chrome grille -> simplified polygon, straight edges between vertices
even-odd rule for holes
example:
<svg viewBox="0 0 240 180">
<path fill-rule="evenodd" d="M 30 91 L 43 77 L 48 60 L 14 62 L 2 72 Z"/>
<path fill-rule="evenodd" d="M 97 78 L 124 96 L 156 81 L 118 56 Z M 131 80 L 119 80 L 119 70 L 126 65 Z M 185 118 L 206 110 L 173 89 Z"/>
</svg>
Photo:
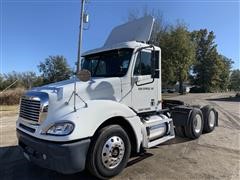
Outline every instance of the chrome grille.
<svg viewBox="0 0 240 180">
<path fill-rule="evenodd" d="M 40 100 L 33 99 L 25 97 L 22 97 L 21 101 L 20 110 L 20 114 L 19 116 L 27 120 L 32 121 L 36 123 L 40 122 L 39 121 L 40 114 L 41 108 L 41 104 Z"/>
<path fill-rule="evenodd" d="M 28 91 L 27 93 L 22 96 L 21 100 L 19 117 L 20 119 L 20 121 L 24 121 L 27 123 L 23 125 L 30 124 L 35 125 L 39 125 L 47 118 L 48 110 L 49 96 L 47 93 L 43 92 L 32 91 Z"/>
</svg>

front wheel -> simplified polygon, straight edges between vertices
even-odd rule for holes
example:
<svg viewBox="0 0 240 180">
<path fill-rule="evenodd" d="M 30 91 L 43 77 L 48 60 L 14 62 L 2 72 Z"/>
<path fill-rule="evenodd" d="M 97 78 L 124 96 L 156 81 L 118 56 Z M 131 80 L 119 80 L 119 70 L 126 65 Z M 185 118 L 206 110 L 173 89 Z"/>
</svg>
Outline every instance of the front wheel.
<svg viewBox="0 0 240 180">
<path fill-rule="evenodd" d="M 129 138 L 127 134 L 121 126 L 117 125 L 111 125 L 106 127 L 105 127 L 98 132 L 97 133 L 94 137 L 89 150 L 86 165 L 91 174 L 101 179 L 107 179 L 114 176 L 118 174 L 123 170 L 127 163 L 130 155 L 131 150 L 131 146 Z"/>
</svg>

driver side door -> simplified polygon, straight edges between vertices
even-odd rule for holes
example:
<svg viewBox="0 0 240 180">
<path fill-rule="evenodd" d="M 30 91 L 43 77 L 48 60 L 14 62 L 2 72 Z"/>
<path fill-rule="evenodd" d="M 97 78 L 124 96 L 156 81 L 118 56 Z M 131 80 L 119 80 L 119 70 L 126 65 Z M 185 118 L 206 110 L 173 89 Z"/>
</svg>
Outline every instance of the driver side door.
<svg viewBox="0 0 240 180">
<path fill-rule="evenodd" d="M 133 89 L 132 90 L 132 105 L 135 111 L 136 110 L 138 113 L 152 111 L 156 110 L 157 103 L 158 99 L 158 89 L 157 85 L 158 85 L 157 79 L 153 79 L 152 74 L 152 58 L 153 58 L 151 50 L 141 50 L 143 51 L 139 51 L 136 58 L 132 76 Z"/>
</svg>

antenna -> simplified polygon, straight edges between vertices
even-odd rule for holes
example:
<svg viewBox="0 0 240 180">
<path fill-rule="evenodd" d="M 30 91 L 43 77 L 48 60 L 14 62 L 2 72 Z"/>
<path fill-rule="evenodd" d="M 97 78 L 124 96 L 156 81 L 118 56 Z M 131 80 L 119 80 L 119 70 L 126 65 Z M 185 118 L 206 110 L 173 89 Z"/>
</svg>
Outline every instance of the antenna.
<svg viewBox="0 0 240 180">
<path fill-rule="evenodd" d="M 89 17 L 88 15 L 84 13 L 84 9 L 85 1 L 87 0 L 81 0 L 81 7 L 80 22 L 79 33 L 78 46 L 78 50 L 76 66 L 76 71 L 74 77 L 74 89 L 69 99 L 65 104 L 68 105 L 72 97 L 74 98 L 74 109 L 75 113 L 77 111 L 76 106 L 76 97 L 78 97 L 83 103 L 84 101 L 85 107 L 88 107 L 86 102 L 77 94 L 76 87 L 76 77 L 79 72 L 81 68 L 81 62 L 80 64 L 81 58 L 81 52 L 82 40 L 83 24 L 84 23 L 88 23 L 89 21 Z"/>
<path fill-rule="evenodd" d="M 76 73 L 78 73 L 81 67 L 80 68 L 81 64 L 80 65 L 81 58 L 81 53 L 82 39 L 83 23 L 83 19 L 87 19 L 83 17 L 86 17 L 86 15 L 84 15 L 84 10 L 85 0 L 81 0 L 81 8 L 80 23 L 79 37 L 78 42 L 78 48 L 77 63 L 77 69 Z"/>
</svg>

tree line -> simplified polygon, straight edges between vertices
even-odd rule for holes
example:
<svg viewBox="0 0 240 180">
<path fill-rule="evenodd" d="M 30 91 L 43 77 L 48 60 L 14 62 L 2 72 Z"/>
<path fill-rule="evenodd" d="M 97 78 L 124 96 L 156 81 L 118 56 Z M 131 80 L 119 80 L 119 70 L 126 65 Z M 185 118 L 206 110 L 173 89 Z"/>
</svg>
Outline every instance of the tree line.
<svg viewBox="0 0 240 180">
<path fill-rule="evenodd" d="M 129 13 L 128 20 L 129 21 L 133 20 L 142 16 L 153 15 L 156 19 L 151 37 L 150 43 L 155 45 L 161 47 L 161 61 L 162 67 L 161 71 L 162 77 L 162 87 L 169 87 L 175 85 L 178 81 L 179 85 L 179 91 L 183 93 L 183 83 L 188 82 L 196 88 L 196 92 L 212 92 L 232 90 L 240 91 L 240 71 L 239 69 L 231 71 L 233 61 L 221 54 L 217 50 L 217 45 L 215 41 L 215 35 L 213 31 L 209 31 L 206 29 L 202 29 L 193 31 L 189 31 L 188 27 L 182 22 L 178 22 L 174 25 L 165 24 L 161 15 L 152 11 L 145 10 L 143 13 L 139 13 L 133 12 Z M 38 65 L 39 75 L 34 72 L 28 72 L 18 73 L 14 71 L 6 74 L 0 74 L 0 91 L 10 86 L 10 88 L 23 87 L 27 89 L 37 86 L 68 79 L 74 74 L 67 62 L 67 59 L 63 56 L 58 55 L 54 56 L 50 56 L 43 61 Z"/>
<path fill-rule="evenodd" d="M 198 63 L 191 68 L 197 68 L 192 70 L 195 75 L 191 75 L 186 69 L 187 68 L 191 69 L 190 65 L 184 64 L 181 65 L 176 58 L 174 62 L 169 59 L 162 59 L 162 76 L 163 86 L 173 85 L 176 81 L 181 80 L 183 81 L 189 79 L 193 84 L 203 88 L 200 92 L 214 92 L 214 90 L 219 90 L 224 91 L 229 90 L 240 91 L 240 70 L 238 69 L 230 71 L 230 65 L 228 60 L 223 56 L 218 56 L 219 59 L 215 59 L 220 65 L 222 69 L 218 69 L 218 64 L 209 65 L 209 64 L 215 62 L 210 62 Z M 37 66 L 41 74 L 36 76 L 36 72 L 30 72 L 32 71 L 19 73 L 14 71 L 9 73 L 4 74 L 0 74 L 0 89 L 1 91 L 7 88 L 12 89 L 19 87 L 26 89 L 30 89 L 33 87 L 41 86 L 43 85 L 68 79 L 74 74 L 73 71 L 67 63 L 66 57 L 56 55 L 58 56 L 51 56 L 47 58 Z M 173 66 L 175 62 L 178 66 Z M 175 67 L 175 72 L 171 66 Z M 211 70 L 216 67 L 215 71 Z M 209 63 L 208 66 L 204 66 L 208 63 Z M 162 55 L 164 52 L 162 49 Z M 197 73 L 200 71 L 199 75 Z M 164 56 L 165 58 L 168 56 Z"/>
<path fill-rule="evenodd" d="M 8 73 L 4 74 L 0 74 L 0 90 L 3 90 L 7 88 L 13 89 L 19 87 L 21 87 L 25 89 L 30 89 L 33 87 L 41 86 L 44 85 L 68 79 L 73 75 L 73 71 L 70 67 L 67 62 L 67 59 L 63 56 L 58 55 L 54 56 L 50 56 L 43 61 L 37 66 L 40 73 L 40 75 L 38 75 L 34 72 L 28 71 L 30 72 L 24 72 L 20 73 L 15 71 Z"/>
</svg>

